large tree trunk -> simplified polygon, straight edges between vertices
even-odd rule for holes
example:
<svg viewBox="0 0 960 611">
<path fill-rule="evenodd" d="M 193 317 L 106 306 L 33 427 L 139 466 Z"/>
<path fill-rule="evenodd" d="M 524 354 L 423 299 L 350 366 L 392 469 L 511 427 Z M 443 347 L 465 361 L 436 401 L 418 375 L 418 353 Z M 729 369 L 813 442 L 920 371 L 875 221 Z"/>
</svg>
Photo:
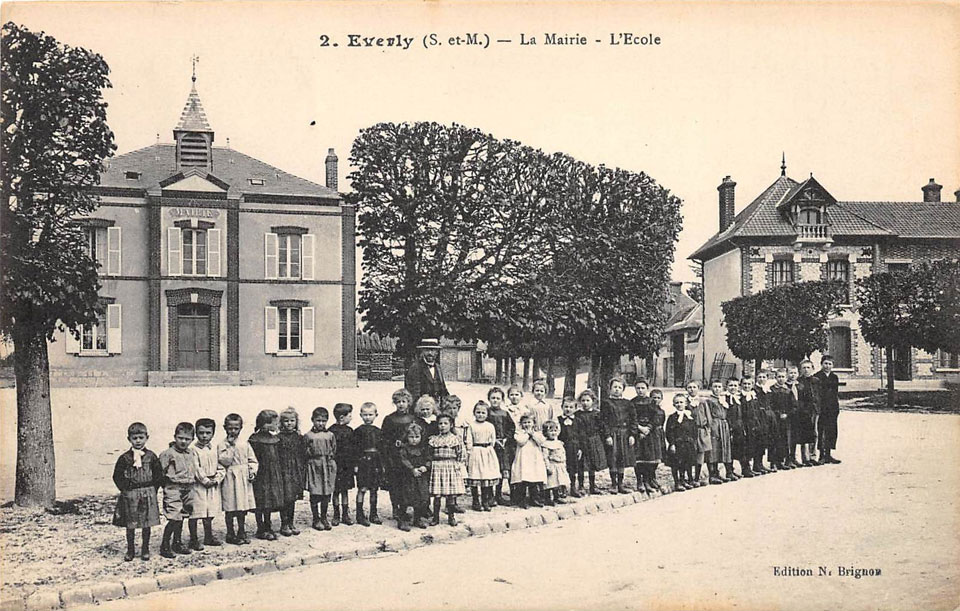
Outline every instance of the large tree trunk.
<svg viewBox="0 0 960 611">
<path fill-rule="evenodd" d="M 895 406 L 895 369 L 896 365 L 895 360 L 895 350 L 893 346 L 888 346 L 886 350 L 887 354 L 886 364 L 887 376 L 887 407 L 889 410 L 893 410 Z"/>
<path fill-rule="evenodd" d="M 532 359 L 529 357 L 525 357 L 523 361 L 523 373 L 522 388 L 525 393 L 531 390 L 531 379 Z"/>
<path fill-rule="evenodd" d="M 517 362 L 516 357 L 509 357 L 508 361 L 509 367 L 508 379 L 508 383 L 511 387 L 516 384 L 517 374 Z"/>
<path fill-rule="evenodd" d="M 55 462 L 50 395 L 49 365 L 46 338 L 31 328 L 20 328 L 28 325 L 22 323 L 14 327 L 13 334 L 15 353 L 14 359 L 17 395 L 17 448 L 15 494 L 15 504 L 22 506 L 36 506 L 53 507 L 55 500 Z"/>
<path fill-rule="evenodd" d="M 614 375 L 616 368 L 618 357 L 614 355 L 603 355 L 601 359 L 600 374 L 601 387 L 605 390 L 609 390 L 609 381 Z"/>
<path fill-rule="evenodd" d="M 499 357 L 496 358 L 496 363 L 495 384 L 500 385 L 504 383 L 504 359 Z"/>
<path fill-rule="evenodd" d="M 603 385 L 601 377 L 601 356 L 598 354 L 590 354 L 591 363 L 590 370 L 588 377 L 588 387 L 598 394 L 599 398 L 599 393 Z"/>
<path fill-rule="evenodd" d="M 547 360 L 546 372 L 547 390 L 547 396 L 551 398 L 555 396 L 556 387 L 555 372 L 555 358 L 551 355 Z"/>
<path fill-rule="evenodd" d="M 542 378 L 542 371 L 544 370 L 543 361 L 542 357 L 537 356 L 533 358 L 533 364 L 531 378 L 531 383 L 537 380 Z"/>
<path fill-rule="evenodd" d="M 579 361 L 579 356 L 575 354 L 571 353 L 566 356 L 566 368 L 564 380 L 563 391 L 564 395 L 572 394 L 576 395 L 576 380 Z"/>
</svg>

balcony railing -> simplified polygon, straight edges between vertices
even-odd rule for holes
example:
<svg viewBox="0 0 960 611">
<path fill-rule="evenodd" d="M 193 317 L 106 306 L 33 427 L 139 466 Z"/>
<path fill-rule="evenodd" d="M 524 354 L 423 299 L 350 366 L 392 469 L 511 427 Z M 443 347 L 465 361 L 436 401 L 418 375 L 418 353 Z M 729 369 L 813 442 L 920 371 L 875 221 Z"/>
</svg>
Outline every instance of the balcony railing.
<svg viewBox="0 0 960 611">
<path fill-rule="evenodd" d="M 796 226 L 797 232 L 797 241 L 831 241 L 829 226 L 824 224 L 799 224 Z"/>
</svg>

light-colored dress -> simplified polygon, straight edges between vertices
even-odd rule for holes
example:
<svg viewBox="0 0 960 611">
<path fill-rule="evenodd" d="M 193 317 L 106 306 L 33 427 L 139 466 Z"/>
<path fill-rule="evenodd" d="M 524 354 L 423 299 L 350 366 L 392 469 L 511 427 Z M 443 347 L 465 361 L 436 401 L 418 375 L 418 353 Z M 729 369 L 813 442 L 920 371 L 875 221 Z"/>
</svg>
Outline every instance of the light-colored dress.
<svg viewBox="0 0 960 611">
<path fill-rule="evenodd" d="M 254 451 L 246 441 L 238 439 L 232 444 L 226 440 L 219 443 L 217 447 L 218 462 L 225 468 L 224 478 L 221 484 L 221 503 L 224 511 L 249 511 L 256 508 L 253 486 L 250 476 L 257 474 L 259 465 Z"/>
<path fill-rule="evenodd" d="M 507 404 L 504 409 L 510 416 L 514 423 L 516 430 L 520 430 L 520 420 L 524 414 L 529 413 L 529 410 L 525 405 L 521 404 L 513 405 L 515 404 Z"/>
<path fill-rule="evenodd" d="M 325 430 L 317 433 L 311 430 L 303 435 L 303 441 L 306 459 L 305 470 L 305 489 L 312 495 L 328 496 L 334 494 L 337 470 L 337 466 L 335 461 L 336 445 L 335 435 Z"/>
<path fill-rule="evenodd" d="M 466 447 L 468 452 L 467 469 L 467 485 L 472 486 L 486 487 L 496 485 L 500 480 L 500 466 L 494 446 L 496 439 L 496 430 L 494 425 L 487 421 L 482 422 L 472 421 L 467 427 Z"/>
<path fill-rule="evenodd" d="M 534 430 L 538 432 L 542 432 L 544 423 L 548 421 L 553 421 L 559 423 L 559 415 L 555 407 L 543 401 L 531 400 L 527 407 L 527 411 L 534 417 Z"/>
<path fill-rule="evenodd" d="M 510 483 L 546 483 L 547 476 L 543 452 L 541 446 L 546 440 L 540 432 L 529 434 L 521 430 L 513 436 L 517 446 L 517 450 L 511 470 Z"/>
<path fill-rule="evenodd" d="M 222 512 L 222 506 L 220 490 L 220 484 L 223 480 L 225 475 L 225 468 L 219 463 L 217 450 L 210 445 L 200 446 L 195 443 L 193 447 L 196 456 L 197 468 L 197 483 L 193 485 L 194 502 L 190 517 L 194 519 L 203 518 L 211 518 Z M 212 481 L 215 485 L 208 487 L 204 485 Z"/>
<path fill-rule="evenodd" d="M 562 486 L 570 486 L 570 479 L 566 467 L 566 454 L 563 442 L 558 439 L 553 440 L 545 440 L 542 445 L 542 449 L 545 462 L 547 466 L 547 476 L 544 488 L 548 490 Z"/>
<path fill-rule="evenodd" d="M 431 436 L 427 442 L 431 452 L 431 461 L 429 493 L 434 496 L 442 496 L 466 494 L 463 476 L 463 465 L 466 457 L 462 441 L 456 434 L 449 433 Z"/>
</svg>

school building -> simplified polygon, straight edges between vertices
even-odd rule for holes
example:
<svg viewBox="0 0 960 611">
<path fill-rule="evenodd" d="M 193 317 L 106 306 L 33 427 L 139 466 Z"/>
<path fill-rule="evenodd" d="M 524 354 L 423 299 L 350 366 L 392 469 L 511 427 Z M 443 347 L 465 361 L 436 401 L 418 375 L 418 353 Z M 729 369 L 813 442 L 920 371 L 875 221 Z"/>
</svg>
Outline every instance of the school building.
<svg viewBox="0 0 960 611">
<path fill-rule="evenodd" d="M 854 305 L 855 279 L 927 260 L 960 258 L 960 189 L 955 193 L 956 201 L 941 201 L 941 186 L 932 179 L 922 187 L 922 202 L 862 201 L 838 201 L 813 177 L 798 182 L 786 176 L 786 163 L 781 164 L 781 175 L 747 206 L 735 215 L 735 181 L 726 176 L 719 186 L 719 232 L 688 257 L 703 264 L 703 346 L 696 369 L 702 379 L 738 374 L 753 364 L 740 362 L 729 350 L 722 321 L 721 303 L 786 283 L 836 278 L 848 283 L 847 302 L 840 314 L 829 319 L 829 350 L 835 361 L 835 369 L 848 390 L 874 390 L 884 386 L 887 353 L 866 343 L 859 331 L 859 318 Z M 960 356 L 944 352 L 933 354 L 913 349 L 894 354 L 893 363 L 898 388 L 939 388 L 947 382 L 960 382 Z M 815 352 L 811 358 L 817 366 L 821 355 Z"/>
<path fill-rule="evenodd" d="M 262 384 L 308 386 L 351 386 L 356 384 L 355 208 L 344 203 L 337 189 L 337 156 L 331 147 L 325 157 L 326 186 L 312 183 L 227 147 L 214 146 L 215 134 L 206 117 L 194 82 L 178 124 L 173 129 L 173 143 L 157 144 L 112 158 L 95 191 L 101 206 L 88 218 L 79 219 L 89 254 L 99 262 L 105 313 L 98 323 L 83 328 L 78 339 L 68 332 L 59 335 L 49 349 L 52 383 L 62 385 L 167 385 Z"/>
</svg>

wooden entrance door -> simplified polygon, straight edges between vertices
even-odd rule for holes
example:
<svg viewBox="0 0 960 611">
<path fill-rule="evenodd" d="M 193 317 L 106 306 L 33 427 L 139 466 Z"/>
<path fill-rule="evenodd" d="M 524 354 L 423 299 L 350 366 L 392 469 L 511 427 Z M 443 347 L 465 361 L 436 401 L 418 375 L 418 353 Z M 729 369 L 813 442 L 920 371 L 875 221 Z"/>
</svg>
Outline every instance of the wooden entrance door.
<svg viewBox="0 0 960 611">
<path fill-rule="evenodd" d="M 178 327 L 178 355 L 177 364 L 178 370 L 210 370 L 210 326 L 209 321 L 210 307 L 198 304 L 185 304 L 177 307 Z"/>
<path fill-rule="evenodd" d="M 911 350 L 909 347 L 904 349 L 894 349 L 894 374 L 895 380 L 902 381 L 907 381 L 912 380 L 912 367 Z"/>
</svg>

